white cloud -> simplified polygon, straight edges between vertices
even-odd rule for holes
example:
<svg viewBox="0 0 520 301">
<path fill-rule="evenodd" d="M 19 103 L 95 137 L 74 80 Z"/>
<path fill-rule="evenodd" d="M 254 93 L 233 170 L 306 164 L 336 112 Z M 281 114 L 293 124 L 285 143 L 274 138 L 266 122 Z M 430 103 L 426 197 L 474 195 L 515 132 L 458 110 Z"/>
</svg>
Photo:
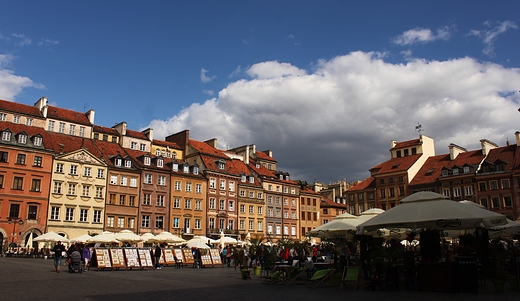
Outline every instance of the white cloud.
<svg viewBox="0 0 520 301">
<path fill-rule="evenodd" d="M 200 73 L 200 77 L 202 82 L 205 83 L 211 82 L 212 80 L 216 78 L 216 76 L 209 77 L 205 74 L 209 72 L 209 71 L 203 68 L 202 68 Z"/>
<path fill-rule="evenodd" d="M 242 75 L 243 70 L 241 66 L 240 65 L 238 66 L 237 67 L 229 76 L 229 78 L 235 77 L 240 75 L 241 73 Z"/>
<path fill-rule="evenodd" d="M 392 41 L 396 44 L 402 46 L 410 45 L 418 43 L 425 43 L 432 42 L 438 40 L 448 40 L 451 35 L 451 27 L 443 27 L 438 29 L 435 34 L 431 29 L 419 28 L 412 29 L 404 32 L 400 35 L 393 38 Z"/>
<path fill-rule="evenodd" d="M 40 46 L 57 45 L 59 44 L 59 41 L 47 39 L 48 38 L 45 38 L 41 40 L 38 44 Z"/>
<path fill-rule="evenodd" d="M 348 180 L 363 179 L 369 175 L 368 169 L 388 159 L 390 140 L 406 141 L 416 138 L 415 125 L 422 124 L 425 134 L 435 139 L 438 154 L 447 153 L 449 143 L 455 143 L 469 149 L 479 149 L 479 139 L 485 138 L 504 146 L 507 137 L 514 141 L 513 133 L 518 129 L 518 114 L 520 70 L 507 68 L 496 64 L 479 62 L 471 58 L 463 58 L 444 61 L 412 60 L 403 65 L 384 62 L 384 57 L 376 53 L 354 52 L 349 54 L 317 62 L 314 70 L 309 72 L 287 63 L 265 62 L 254 65 L 245 72 L 253 77 L 232 82 L 215 97 L 201 104 L 194 104 L 167 120 L 154 120 L 149 125 L 159 138 L 189 128 L 192 139 L 203 140 L 217 137 L 221 149 L 255 143 L 259 150 L 272 149 L 280 169 L 289 171 L 293 179 L 332 181 L 344 178 Z"/>
<path fill-rule="evenodd" d="M 14 58 L 12 55 L 6 54 L 0 54 L 0 99 L 9 100 L 14 100 L 16 95 L 18 95 L 24 88 L 31 87 L 42 89 L 45 87 L 43 85 L 34 83 L 31 79 L 27 77 L 19 76 L 15 75 L 13 71 L 5 68 L 11 65 Z"/>
<path fill-rule="evenodd" d="M 494 57 L 494 45 L 499 35 L 505 32 L 510 29 L 519 29 L 515 22 L 511 21 L 507 21 L 492 23 L 487 21 L 483 24 L 491 29 L 487 30 L 476 30 L 474 29 L 470 30 L 469 35 L 474 36 L 481 39 L 485 47 L 482 52 L 490 57 Z"/>
<path fill-rule="evenodd" d="M 24 46 L 29 45 L 32 43 L 31 39 L 26 37 L 24 34 L 12 34 L 12 36 L 16 39 L 15 44 L 16 45 L 21 47 Z"/>
<path fill-rule="evenodd" d="M 205 94 L 212 96 L 214 93 L 214 91 L 212 90 L 203 90 L 202 92 Z"/>
</svg>

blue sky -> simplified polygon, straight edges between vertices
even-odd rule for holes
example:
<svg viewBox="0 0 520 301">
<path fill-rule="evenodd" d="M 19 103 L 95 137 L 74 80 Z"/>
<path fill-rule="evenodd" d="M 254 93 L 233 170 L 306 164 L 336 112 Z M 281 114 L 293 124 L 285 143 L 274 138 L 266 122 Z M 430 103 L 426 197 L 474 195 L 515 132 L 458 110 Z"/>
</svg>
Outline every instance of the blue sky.
<svg viewBox="0 0 520 301">
<path fill-rule="evenodd" d="M 507 139 L 515 144 L 514 132 L 518 129 L 519 86 L 520 2 L 514 1 L 145 1 L 57 1 L 5 1 L 0 12 L 0 98 L 31 105 L 45 95 L 53 105 L 76 110 L 95 109 L 97 124 L 109 127 L 124 120 L 135 130 L 153 127 L 157 139 L 188 128 L 193 139 L 202 140 L 217 137 L 221 149 L 255 143 L 260 150 L 272 149 L 281 169 L 302 180 L 328 182 L 343 179 L 350 181 L 367 177 L 369 168 L 389 158 L 390 139 L 402 141 L 418 138 L 415 125 L 422 124 L 423 133 L 435 139 L 437 154 L 446 153 L 451 142 L 471 150 L 479 148 L 479 139 L 487 139 L 504 146 Z"/>
</svg>

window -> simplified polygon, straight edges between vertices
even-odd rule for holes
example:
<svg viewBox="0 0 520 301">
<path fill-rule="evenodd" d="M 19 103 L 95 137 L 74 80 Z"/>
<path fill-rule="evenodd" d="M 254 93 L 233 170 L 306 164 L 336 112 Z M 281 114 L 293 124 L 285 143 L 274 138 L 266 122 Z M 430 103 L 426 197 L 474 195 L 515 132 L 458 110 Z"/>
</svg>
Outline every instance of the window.
<svg viewBox="0 0 520 301">
<path fill-rule="evenodd" d="M 202 193 L 202 184 L 196 184 L 196 193 Z"/>
<path fill-rule="evenodd" d="M 195 219 L 195 229 L 201 229 L 201 220 L 199 219 Z"/>
<path fill-rule="evenodd" d="M 200 200 L 196 200 L 195 206 L 195 210 L 202 210 L 202 201 Z"/>
<path fill-rule="evenodd" d="M 155 219 L 155 228 L 158 229 L 162 229 L 164 226 L 164 217 L 162 216 L 156 216 Z"/>
<path fill-rule="evenodd" d="M 146 215 L 143 215 L 142 218 L 141 223 L 141 227 L 144 228 L 149 228 L 150 226 L 150 216 Z"/>
<path fill-rule="evenodd" d="M 125 206 L 123 205 L 125 205 L 126 197 L 125 195 L 120 195 L 119 198 L 119 205 Z"/>
<path fill-rule="evenodd" d="M 55 206 L 51 207 L 51 211 L 50 218 L 52 220 L 59 220 L 60 212 L 60 208 L 58 207 L 53 207 Z"/>
<path fill-rule="evenodd" d="M 64 133 L 65 131 L 65 123 L 61 122 L 59 124 L 59 133 Z"/>
<path fill-rule="evenodd" d="M 173 204 L 173 208 L 180 208 L 180 198 L 174 198 Z"/>
<path fill-rule="evenodd" d="M 120 228 L 124 228 L 125 226 L 125 218 L 123 217 L 118 217 L 117 227 Z"/>
<path fill-rule="evenodd" d="M 258 215 L 262 215 L 263 213 L 263 207 L 262 206 L 258 206 L 257 210 L 258 214 Z"/>
<path fill-rule="evenodd" d="M 454 197 L 460 197 L 461 195 L 461 191 L 460 187 L 456 187 L 455 189 L 454 187 Z"/>
<path fill-rule="evenodd" d="M 42 144 L 42 137 L 34 137 L 34 145 L 37 146 L 41 146 Z"/>
<path fill-rule="evenodd" d="M 110 184 L 115 185 L 117 185 L 118 181 L 118 176 L 116 175 L 111 175 L 110 178 Z"/>
<path fill-rule="evenodd" d="M 145 184 L 151 184 L 153 183 L 153 179 L 152 174 L 145 174 L 144 181 Z"/>
<path fill-rule="evenodd" d="M 27 140 L 27 135 L 21 134 L 18 137 L 18 143 L 22 144 L 26 144 Z"/>
<path fill-rule="evenodd" d="M 55 121 L 51 120 L 50 120 L 48 124 L 48 131 L 53 132 L 54 130 Z"/>
<path fill-rule="evenodd" d="M 229 230 L 233 230 L 234 228 L 234 220 L 229 220 L 228 223 L 228 228 Z"/>
<path fill-rule="evenodd" d="M 498 197 L 492 197 L 491 199 L 492 203 L 492 207 L 496 209 L 499 208 L 500 208 L 500 202 Z"/>
<path fill-rule="evenodd" d="M 130 187 L 137 187 L 137 178 L 130 178 Z"/>
<path fill-rule="evenodd" d="M 96 187 L 96 196 L 94 197 L 99 198 L 103 198 L 103 187 Z"/>
<path fill-rule="evenodd" d="M 87 222 L 88 220 L 88 209 L 80 209 L 80 214 L 79 221 L 82 222 Z"/>
<path fill-rule="evenodd" d="M 120 185 L 123 186 L 127 186 L 127 177 L 125 176 L 121 176 L 121 178 Z"/>
<path fill-rule="evenodd" d="M 104 141 L 108 141 L 108 135 L 104 134 L 103 133 L 102 140 Z"/>
<path fill-rule="evenodd" d="M 75 128 L 76 126 L 72 124 L 70 125 L 69 126 L 69 135 L 74 135 L 75 133 Z"/>
<path fill-rule="evenodd" d="M 173 223 L 172 227 L 175 228 L 179 228 L 180 220 L 178 217 L 174 217 L 173 219 Z"/>
<path fill-rule="evenodd" d="M 74 208 L 66 208 L 66 212 L 65 219 L 67 221 L 74 221 Z"/>
<path fill-rule="evenodd" d="M 444 196 L 449 198 L 450 196 L 450 190 L 448 189 L 443 189 L 443 194 Z"/>
<path fill-rule="evenodd" d="M 120 167 L 122 166 L 122 160 L 121 158 L 117 158 L 115 161 L 115 166 Z"/>
<path fill-rule="evenodd" d="M 136 150 L 137 150 L 137 142 L 131 142 L 130 147 L 131 149 Z"/>
<path fill-rule="evenodd" d="M 502 181 L 501 179 L 502 189 L 508 189 L 510 188 L 510 184 L 509 179 L 503 179 Z"/>
<path fill-rule="evenodd" d="M 241 213 L 245 213 L 245 205 L 243 204 L 242 203 L 239 207 L 240 214 Z"/>
<path fill-rule="evenodd" d="M 221 210 L 225 210 L 225 200 L 220 200 L 219 205 L 219 209 Z"/>
<path fill-rule="evenodd" d="M 240 220 L 239 223 L 239 228 L 240 230 L 244 230 L 245 228 L 245 222 L 244 220 Z"/>
<path fill-rule="evenodd" d="M 93 221 L 93 223 L 101 223 L 101 210 L 94 210 Z"/>
<path fill-rule="evenodd" d="M 400 188 L 399 186 L 399 196 L 404 196 L 405 194 L 405 189 L 402 185 Z"/>
<path fill-rule="evenodd" d="M 155 154 L 156 156 L 160 156 L 161 154 L 161 150 L 160 149 L 156 149 L 155 152 Z"/>
<path fill-rule="evenodd" d="M 156 204 L 156 206 L 163 207 L 164 205 L 164 200 L 165 196 L 163 195 L 157 195 Z"/>
<path fill-rule="evenodd" d="M 20 204 L 10 204 L 10 206 L 9 217 L 14 219 L 19 217 L 20 209 Z"/>
<path fill-rule="evenodd" d="M 257 231 L 262 231 L 263 229 L 263 223 L 260 221 L 258 221 L 257 224 Z"/>
<path fill-rule="evenodd" d="M 209 184 L 209 188 L 214 189 L 216 188 L 216 179 L 214 178 L 210 178 Z"/>
<path fill-rule="evenodd" d="M 491 181 L 489 182 L 490 184 L 490 190 L 494 190 L 498 189 L 498 186 L 497 181 Z"/>
<path fill-rule="evenodd" d="M 140 146 L 140 151 L 146 151 L 146 144 L 141 143 Z"/>
<path fill-rule="evenodd" d="M 228 187 L 229 187 L 229 191 L 232 192 L 236 191 L 235 190 L 235 183 L 234 181 L 230 181 Z"/>
<path fill-rule="evenodd" d="M 135 226 L 135 219 L 133 218 L 128 218 L 128 228 L 129 228 L 133 229 Z"/>
<path fill-rule="evenodd" d="M 254 206 L 250 205 L 249 208 L 249 214 L 254 214 Z"/>
<path fill-rule="evenodd" d="M 70 174 L 73 175 L 77 175 L 77 165 L 71 165 L 70 168 Z"/>
<path fill-rule="evenodd" d="M 507 207 L 512 207 L 512 200 L 510 196 L 505 196 L 504 199 L 504 206 Z"/>
<path fill-rule="evenodd" d="M 129 196 L 129 201 L 128 206 L 134 207 L 135 205 L 135 199 L 136 197 L 132 195 L 133 196 Z"/>
<path fill-rule="evenodd" d="M 151 158 L 149 157 L 144 157 L 144 164 L 146 165 L 150 165 L 151 163 Z"/>
<path fill-rule="evenodd" d="M 131 168 L 132 167 L 131 160 L 125 160 L 125 167 L 127 168 Z"/>
<path fill-rule="evenodd" d="M 151 203 L 151 194 L 146 194 L 145 192 L 143 199 L 143 205 L 150 205 Z"/>
<path fill-rule="evenodd" d="M 185 202 L 185 209 L 191 209 L 191 201 L 190 199 L 186 199 Z"/>
<path fill-rule="evenodd" d="M 5 141 L 10 141 L 11 139 L 11 132 L 7 131 L 3 131 L 2 134 L 2 140 Z"/>
<path fill-rule="evenodd" d="M 80 125 L 79 131 L 79 135 L 80 137 L 84 137 L 85 135 L 85 127 L 81 126 Z"/>
<path fill-rule="evenodd" d="M 386 197 L 386 193 L 385 189 L 380 189 L 380 196 L 381 198 L 385 198 Z"/>
<path fill-rule="evenodd" d="M 466 196 L 470 196 L 473 195 L 472 188 L 472 186 L 466 186 L 465 189 L 465 194 Z"/>
<path fill-rule="evenodd" d="M 62 188 L 62 183 L 60 182 L 54 182 L 54 184 L 53 193 L 57 194 L 61 194 Z"/>
<path fill-rule="evenodd" d="M 245 191 L 244 190 L 240 190 L 239 194 L 241 197 L 245 197 Z"/>
<path fill-rule="evenodd" d="M 210 218 L 209 221 L 209 228 L 213 229 L 214 227 L 215 229 L 215 220 L 214 218 Z"/>
<path fill-rule="evenodd" d="M 185 189 L 186 187 L 186 192 L 191 192 L 192 190 L 192 183 L 190 182 L 186 182 L 186 186 Z"/>
<path fill-rule="evenodd" d="M 7 114 L 5 113 L 0 113 L 0 121 L 6 121 L 7 117 Z"/>
<path fill-rule="evenodd" d="M 115 204 L 116 202 L 116 194 L 110 194 L 109 197 L 109 204 Z"/>
<path fill-rule="evenodd" d="M 162 168 L 164 165 L 164 160 L 162 159 L 158 159 L 157 162 L 157 166 Z"/>
<path fill-rule="evenodd" d="M 225 169 L 225 161 L 221 160 L 219 162 L 218 160 L 217 166 L 218 164 L 218 169 L 223 170 Z"/>
<path fill-rule="evenodd" d="M 6 152 L 2 151 L 1 153 L 0 151 L 0 162 L 2 162 L 7 163 L 8 161 L 8 152 Z"/>
<path fill-rule="evenodd" d="M 104 170 L 102 169 L 98 169 L 97 178 L 101 178 L 100 179 L 104 178 Z"/>
<path fill-rule="evenodd" d="M 16 164 L 25 165 L 26 157 L 26 155 L 24 154 L 18 154 L 17 157 Z"/>
<path fill-rule="evenodd" d="M 209 209 L 215 209 L 215 198 L 210 198 L 209 203 Z"/>
<path fill-rule="evenodd" d="M 163 186 L 167 185 L 166 184 L 166 176 L 158 176 L 158 185 Z"/>
<path fill-rule="evenodd" d="M 480 182 L 478 183 L 479 187 L 479 191 L 486 191 L 486 182 Z"/>
<path fill-rule="evenodd" d="M 37 216 L 37 211 L 38 207 L 35 205 L 29 205 L 28 208 L 28 215 L 27 219 L 30 220 L 36 220 Z"/>
<path fill-rule="evenodd" d="M 68 186 L 68 193 L 66 194 L 71 195 L 75 195 L 76 193 L 76 184 L 74 183 L 69 183 Z"/>
<path fill-rule="evenodd" d="M 36 156 L 34 157 L 33 166 L 36 167 L 41 167 L 42 165 L 42 157 L 40 156 Z"/>
<path fill-rule="evenodd" d="M 84 177 L 91 177 L 91 172 L 92 168 L 90 167 L 85 167 L 84 170 Z"/>
<path fill-rule="evenodd" d="M 219 189 L 221 190 L 225 190 L 226 188 L 226 181 L 224 180 L 220 180 L 220 184 Z"/>
<path fill-rule="evenodd" d="M 39 179 L 32 179 L 31 187 L 31 191 L 36 192 L 40 192 L 41 186 L 41 180 Z"/>
<path fill-rule="evenodd" d="M 113 216 L 109 216 L 108 218 L 107 216 L 107 225 L 105 226 L 110 227 L 114 227 L 114 222 L 115 218 Z"/>
<path fill-rule="evenodd" d="M 174 184 L 174 190 L 176 191 L 180 191 L 181 189 L 181 182 L 179 181 L 175 181 Z"/>
<path fill-rule="evenodd" d="M 94 133 L 93 136 L 94 139 L 97 140 L 99 139 L 99 134 L 98 133 Z"/>
<path fill-rule="evenodd" d="M 14 177 L 13 181 L 13 185 L 12 189 L 15 190 L 22 190 L 23 188 L 23 177 Z"/>
</svg>

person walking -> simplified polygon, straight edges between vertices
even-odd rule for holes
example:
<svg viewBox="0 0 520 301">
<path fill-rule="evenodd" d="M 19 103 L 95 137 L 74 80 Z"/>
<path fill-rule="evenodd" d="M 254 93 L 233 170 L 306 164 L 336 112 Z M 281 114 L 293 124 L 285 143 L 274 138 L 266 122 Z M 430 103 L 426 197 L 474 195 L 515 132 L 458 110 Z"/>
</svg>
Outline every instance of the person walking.
<svg viewBox="0 0 520 301">
<path fill-rule="evenodd" d="M 88 265 L 91 258 L 91 253 L 90 249 L 88 245 L 85 245 L 83 248 L 82 255 L 84 262 L 84 268 L 83 268 L 85 272 L 88 270 Z"/>
<path fill-rule="evenodd" d="M 160 259 L 162 255 L 162 251 L 161 246 L 158 242 L 154 251 L 155 263 L 154 268 L 159 270 L 160 269 L 162 268 L 160 263 Z"/>
<path fill-rule="evenodd" d="M 65 251 L 65 247 L 61 244 L 61 241 L 58 241 L 56 245 L 54 246 L 52 250 L 54 253 L 54 260 L 55 272 L 60 273 L 61 259 L 62 261 L 63 252 Z"/>
</svg>

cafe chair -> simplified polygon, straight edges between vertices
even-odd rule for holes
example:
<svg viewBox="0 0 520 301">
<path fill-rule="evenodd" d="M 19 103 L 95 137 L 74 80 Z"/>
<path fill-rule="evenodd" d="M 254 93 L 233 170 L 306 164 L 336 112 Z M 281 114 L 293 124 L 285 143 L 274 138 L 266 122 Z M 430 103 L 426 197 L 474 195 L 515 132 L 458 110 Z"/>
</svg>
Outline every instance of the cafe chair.
<svg viewBox="0 0 520 301">
<path fill-rule="evenodd" d="M 359 289 L 359 282 L 360 266 L 345 266 L 344 269 L 341 280 L 340 285 L 340 291 L 344 287 L 347 289 L 351 289 L 355 290 Z"/>
<path fill-rule="evenodd" d="M 299 279 L 299 283 L 303 283 L 302 278 L 307 269 L 305 266 L 304 266 L 297 269 L 293 270 L 287 277 L 285 284 L 286 285 L 288 285 L 295 281 Z"/>
<path fill-rule="evenodd" d="M 280 270 L 276 270 L 278 271 L 275 271 L 269 275 L 264 277 L 264 281 L 261 283 L 273 284 L 278 283 L 283 281 L 283 272 Z"/>
<path fill-rule="evenodd" d="M 317 270 L 309 280 L 312 282 L 307 286 L 310 288 L 314 288 L 318 286 L 323 283 L 324 283 L 325 280 L 331 281 L 330 278 L 331 274 L 334 272 L 334 268 L 331 268 L 327 269 Z"/>
</svg>

